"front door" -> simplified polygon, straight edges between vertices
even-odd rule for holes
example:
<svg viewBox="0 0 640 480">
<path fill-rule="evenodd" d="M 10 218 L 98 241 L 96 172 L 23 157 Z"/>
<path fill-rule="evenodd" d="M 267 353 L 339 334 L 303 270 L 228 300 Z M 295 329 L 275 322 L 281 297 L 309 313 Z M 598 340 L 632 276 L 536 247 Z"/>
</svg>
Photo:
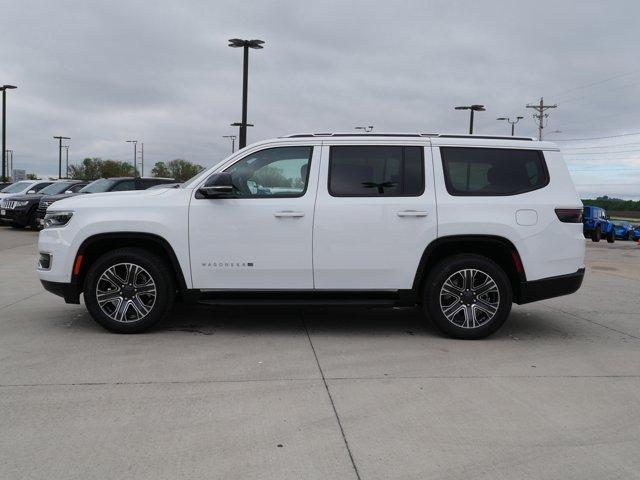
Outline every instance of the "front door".
<svg viewBox="0 0 640 480">
<path fill-rule="evenodd" d="M 395 290 L 411 288 L 419 262 L 426 246 L 438 236 L 432 162 L 430 147 L 416 142 L 379 145 L 369 144 L 337 144 L 323 147 L 322 163 L 314 225 L 314 272 L 316 289 L 333 290 Z"/>
<path fill-rule="evenodd" d="M 198 289 L 235 290 L 313 289 L 312 246 L 313 217 L 320 153 L 320 145 L 286 145 L 255 150 L 223 170 L 231 174 L 235 191 L 232 198 L 202 199 L 194 192 L 189 211 L 189 230 L 190 256 L 193 286 Z"/>
</svg>

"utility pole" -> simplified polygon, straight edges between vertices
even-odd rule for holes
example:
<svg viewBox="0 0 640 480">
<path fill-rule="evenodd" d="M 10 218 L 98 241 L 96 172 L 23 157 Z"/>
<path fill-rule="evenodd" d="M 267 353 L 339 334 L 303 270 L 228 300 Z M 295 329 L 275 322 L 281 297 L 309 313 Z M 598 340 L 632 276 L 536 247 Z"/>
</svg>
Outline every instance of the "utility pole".
<svg viewBox="0 0 640 480">
<path fill-rule="evenodd" d="M 543 136 L 543 130 L 545 127 L 545 119 L 548 119 L 549 114 L 544 112 L 549 109 L 557 108 L 557 104 L 549 105 L 545 105 L 543 98 L 541 96 L 539 104 L 527 104 L 525 108 L 530 108 L 534 109 L 537 113 L 532 116 L 537 119 L 538 123 L 539 136 L 539 140 L 542 140 Z"/>
<path fill-rule="evenodd" d="M 69 156 L 69 145 L 63 145 L 63 149 L 64 147 L 66 151 L 66 173 L 65 178 L 69 178 L 69 160 L 68 162 Z"/>
<path fill-rule="evenodd" d="M 232 155 L 235 151 L 235 144 L 236 136 L 234 135 L 224 135 L 221 137 L 231 139 L 232 145 Z"/>
<path fill-rule="evenodd" d="M 62 170 L 62 141 L 63 139 L 67 140 L 71 137 L 57 136 L 52 137 L 59 140 L 59 179 L 63 178 L 61 174 Z"/>
<path fill-rule="evenodd" d="M 132 143 L 134 148 L 133 157 L 133 164 L 134 170 L 133 174 L 134 178 L 136 176 L 137 166 L 137 144 L 138 140 L 126 140 L 126 143 Z"/>
<path fill-rule="evenodd" d="M 144 144 L 145 143 L 141 142 L 141 149 L 140 153 L 141 165 L 141 176 L 144 176 Z"/>
</svg>

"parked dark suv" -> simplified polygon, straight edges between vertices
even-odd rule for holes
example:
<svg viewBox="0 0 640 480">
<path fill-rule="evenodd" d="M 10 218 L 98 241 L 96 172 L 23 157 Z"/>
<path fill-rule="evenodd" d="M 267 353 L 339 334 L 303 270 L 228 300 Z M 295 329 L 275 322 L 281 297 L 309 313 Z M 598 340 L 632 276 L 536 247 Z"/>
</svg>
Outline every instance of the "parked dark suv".
<svg viewBox="0 0 640 480">
<path fill-rule="evenodd" d="M 38 226 L 41 226 L 45 216 L 47 208 L 53 203 L 62 199 L 81 194 L 99 193 L 136 190 L 144 190 L 162 184 L 173 184 L 177 181 L 171 178 L 149 177 L 114 177 L 112 178 L 104 178 L 96 180 L 86 185 L 77 192 L 64 193 L 56 195 L 48 195 L 40 198 L 40 202 L 36 212 L 36 221 Z"/>
<path fill-rule="evenodd" d="M 48 195 L 57 194 L 65 192 L 74 192 L 86 185 L 86 182 L 71 180 L 54 182 L 35 193 L 10 196 L 3 199 L 0 217 L 3 221 L 10 223 L 13 228 L 23 228 L 29 226 L 36 227 L 36 210 L 42 197 Z"/>
</svg>

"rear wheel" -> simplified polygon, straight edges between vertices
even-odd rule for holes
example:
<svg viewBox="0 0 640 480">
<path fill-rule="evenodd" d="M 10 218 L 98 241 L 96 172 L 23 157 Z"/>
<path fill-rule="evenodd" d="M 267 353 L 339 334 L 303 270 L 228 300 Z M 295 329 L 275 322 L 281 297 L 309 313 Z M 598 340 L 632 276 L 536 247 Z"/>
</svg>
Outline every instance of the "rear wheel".
<svg viewBox="0 0 640 480">
<path fill-rule="evenodd" d="M 602 227 L 599 226 L 595 227 L 592 233 L 591 238 L 593 242 L 599 242 L 601 238 L 602 235 L 601 228 Z"/>
<path fill-rule="evenodd" d="M 423 294 L 423 306 L 427 315 L 439 330 L 452 337 L 463 339 L 478 339 L 483 338 L 497 331 L 506 320 L 511 310 L 512 298 L 512 290 L 510 282 L 504 271 L 493 261 L 483 256 L 472 254 L 462 254 L 450 257 L 437 264 L 427 278 Z"/>
<path fill-rule="evenodd" d="M 139 333 L 153 326 L 169 314 L 175 298 L 175 291 L 172 272 L 163 260 L 155 255 L 142 249 L 130 248 L 122 248 L 105 254 L 96 260 L 89 269 L 84 286 L 84 297 L 86 306 L 94 320 L 110 331 L 118 333 Z"/>
</svg>

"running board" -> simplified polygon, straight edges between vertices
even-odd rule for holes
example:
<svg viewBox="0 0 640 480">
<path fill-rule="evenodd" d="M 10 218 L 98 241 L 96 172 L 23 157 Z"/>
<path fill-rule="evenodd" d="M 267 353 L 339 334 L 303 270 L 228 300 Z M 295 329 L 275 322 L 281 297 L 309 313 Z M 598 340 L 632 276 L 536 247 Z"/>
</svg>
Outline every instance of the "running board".
<svg viewBox="0 0 640 480">
<path fill-rule="evenodd" d="M 348 292 L 343 291 L 335 292 L 290 292 L 223 292 L 205 291 L 200 293 L 197 302 L 202 304 L 220 306 L 250 305 L 261 306 L 371 306 L 386 307 L 415 305 L 415 301 L 409 300 L 406 294 L 397 291 L 387 292 L 364 292 L 360 291 Z"/>
</svg>

